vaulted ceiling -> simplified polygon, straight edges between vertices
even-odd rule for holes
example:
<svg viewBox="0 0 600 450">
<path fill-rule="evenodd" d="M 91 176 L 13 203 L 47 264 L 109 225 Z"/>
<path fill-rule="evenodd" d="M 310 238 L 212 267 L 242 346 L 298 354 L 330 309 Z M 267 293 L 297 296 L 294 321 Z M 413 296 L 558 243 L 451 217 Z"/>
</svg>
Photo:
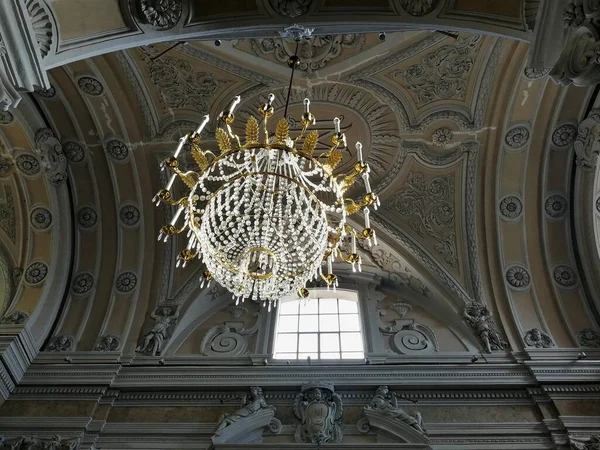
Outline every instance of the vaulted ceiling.
<svg viewBox="0 0 600 450">
<path fill-rule="evenodd" d="M 546 331 L 558 347 L 577 347 L 583 331 L 597 326 L 598 296 L 593 207 L 597 194 L 593 174 L 576 170 L 573 145 L 593 94 L 592 89 L 556 86 L 544 70 L 527 70 L 528 43 L 490 35 L 463 31 L 455 35 L 428 30 L 388 33 L 383 42 L 377 34 L 318 34 L 298 47 L 301 63 L 292 87 L 289 116 L 298 119 L 304 97 L 310 96 L 323 142 L 332 134 L 332 118 L 339 116 L 350 143 L 360 139 L 372 171 L 373 186 L 383 202 L 374 219 L 382 242 L 378 247 L 362 249 L 369 273 L 385 281 L 381 309 L 397 298 L 410 303 L 441 339 L 443 352 L 474 351 L 481 345 L 462 320 L 462 310 L 473 302 L 488 305 L 513 350 L 524 349 L 526 332 L 535 328 Z M 177 42 L 153 43 L 79 60 L 49 71 L 51 87 L 23 100 L 17 111 L 0 113 L 0 211 L 6 285 L 12 299 L 0 312 L 43 320 L 34 306 L 42 290 L 65 294 L 55 322 L 46 325 L 51 337 L 67 336 L 70 351 L 92 352 L 106 335 L 118 336 L 118 349 L 132 356 L 150 315 L 161 304 L 179 305 L 182 322 L 164 354 L 197 355 L 206 318 L 228 308 L 228 300 L 218 288 L 201 289 L 198 282 L 199 264 L 176 270 L 175 261 L 181 242 L 157 243 L 155 234 L 174 212 L 166 207 L 155 208 L 150 199 L 166 180 L 158 165 L 185 132 L 196 127 L 205 113 L 214 119 L 235 94 L 243 98 L 236 115 L 239 128 L 271 91 L 275 94 L 277 114 L 282 115 L 290 73 L 286 63 L 296 44 L 279 36 L 225 40 L 218 47 L 211 41 L 194 41 L 168 49 Z M 57 15 L 68 14 L 63 1 L 54 2 Z M 213 119 L 204 138 L 212 145 Z M 350 167 L 355 150 L 349 146 L 346 167 Z M 456 1 L 467 10 L 476 3 L 496 3 Z"/>
</svg>

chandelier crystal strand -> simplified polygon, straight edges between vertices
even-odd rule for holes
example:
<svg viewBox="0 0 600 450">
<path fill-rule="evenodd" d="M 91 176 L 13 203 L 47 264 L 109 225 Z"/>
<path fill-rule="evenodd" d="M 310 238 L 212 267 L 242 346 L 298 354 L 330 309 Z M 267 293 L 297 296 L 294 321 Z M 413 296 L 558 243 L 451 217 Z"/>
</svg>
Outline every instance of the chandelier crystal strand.
<svg viewBox="0 0 600 450">
<path fill-rule="evenodd" d="M 253 116 L 247 120 L 243 139 L 232 131 L 235 109 L 242 100 L 237 95 L 219 117 L 215 135 L 218 151 L 202 150 L 200 135 L 210 118 L 206 115 L 197 130 L 182 137 L 173 155 L 165 158 L 160 169 L 173 172 L 167 184 L 153 199 L 178 208 L 169 223 L 160 229 L 159 240 L 182 234 L 188 242 L 178 256 L 176 266 L 184 266 L 196 257 L 205 265 L 200 284 L 202 288 L 213 279 L 232 293 L 236 304 L 248 299 L 272 308 L 280 298 L 296 293 L 301 298 L 308 298 L 307 282 L 321 279 L 335 291 L 339 281 L 332 269 L 337 258 L 349 263 L 354 271 L 361 271 L 361 259 L 357 252 L 357 238 L 376 243 L 375 231 L 370 227 L 369 206 L 378 207 L 379 199 L 371 190 L 368 164 L 363 161 L 362 145 L 356 142 L 357 160 L 350 174 L 334 173 L 343 158 L 341 150 L 346 147 L 346 137 L 341 131 L 341 120 L 335 117 L 331 148 L 316 155 L 319 134 L 317 130 L 308 130 L 317 122 L 310 110 L 310 100 L 305 98 L 301 133 L 291 138 L 286 117 L 278 121 L 273 134 L 269 133 L 269 120 L 274 114 L 274 94 L 269 94 L 267 101 L 258 108 L 259 119 Z M 359 201 L 348 198 L 346 194 L 361 177 L 367 191 Z M 347 222 L 347 217 L 363 210 L 366 227 L 358 232 Z M 184 172 L 179 168 L 179 155 L 188 151 L 198 168 Z M 171 190 L 177 178 L 189 188 L 188 194 L 176 201 Z M 350 237 L 350 251 L 345 251 L 343 241 L 346 236 Z"/>
</svg>

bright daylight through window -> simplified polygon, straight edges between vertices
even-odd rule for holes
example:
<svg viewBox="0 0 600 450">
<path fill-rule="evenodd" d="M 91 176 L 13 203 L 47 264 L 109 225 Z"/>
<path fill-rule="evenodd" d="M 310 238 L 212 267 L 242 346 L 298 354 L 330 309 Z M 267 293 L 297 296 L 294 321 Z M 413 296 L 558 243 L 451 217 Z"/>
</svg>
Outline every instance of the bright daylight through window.
<svg viewBox="0 0 600 450">
<path fill-rule="evenodd" d="M 314 292 L 315 298 L 282 301 L 278 309 L 278 317 L 275 336 L 274 359 L 305 359 L 309 356 L 313 359 L 364 359 L 364 350 L 357 295 L 353 293 L 338 290 L 338 292 L 326 291 Z"/>
</svg>

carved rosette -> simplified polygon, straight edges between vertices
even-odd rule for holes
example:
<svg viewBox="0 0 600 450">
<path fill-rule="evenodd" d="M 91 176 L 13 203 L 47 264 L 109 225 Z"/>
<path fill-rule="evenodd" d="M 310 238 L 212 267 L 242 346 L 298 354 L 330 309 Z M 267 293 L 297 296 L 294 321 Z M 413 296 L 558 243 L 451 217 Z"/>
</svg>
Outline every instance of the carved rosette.
<svg viewBox="0 0 600 450">
<path fill-rule="evenodd" d="M 159 30 L 164 30 L 172 28 L 178 23 L 182 16 L 182 0 L 136 0 L 140 12 L 145 21 L 153 27 Z"/>
</svg>

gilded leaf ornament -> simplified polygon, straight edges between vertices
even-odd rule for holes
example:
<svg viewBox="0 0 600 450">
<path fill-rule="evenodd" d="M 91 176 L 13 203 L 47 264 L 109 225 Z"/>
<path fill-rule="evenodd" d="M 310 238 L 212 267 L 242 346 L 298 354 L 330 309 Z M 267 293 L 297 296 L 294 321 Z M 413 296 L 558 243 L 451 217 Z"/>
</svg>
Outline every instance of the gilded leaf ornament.
<svg viewBox="0 0 600 450">
<path fill-rule="evenodd" d="M 259 126 L 258 122 L 254 116 L 250 116 L 246 123 L 246 145 L 254 145 L 259 143 Z"/>
<path fill-rule="evenodd" d="M 209 165 L 208 160 L 205 154 L 200 148 L 196 146 L 192 146 L 191 153 L 196 163 L 203 172 L 207 169 Z"/>
<path fill-rule="evenodd" d="M 281 144 L 286 144 L 286 142 L 289 137 L 289 125 L 287 119 L 283 118 L 278 121 L 276 128 L 275 135 L 275 142 Z"/>
<path fill-rule="evenodd" d="M 220 152 L 227 152 L 232 150 L 232 147 L 230 138 L 226 131 L 219 127 L 216 131 L 216 138 Z"/>
<path fill-rule="evenodd" d="M 330 167 L 332 171 L 333 170 L 337 167 L 342 160 L 343 156 L 341 151 L 337 149 L 333 149 L 335 150 L 332 150 L 327 158 L 325 165 Z"/>
<path fill-rule="evenodd" d="M 305 155 L 311 156 L 313 155 L 318 142 L 319 137 L 319 133 L 317 130 L 313 130 L 307 134 L 303 144 L 302 151 Z"/>
</svg>

